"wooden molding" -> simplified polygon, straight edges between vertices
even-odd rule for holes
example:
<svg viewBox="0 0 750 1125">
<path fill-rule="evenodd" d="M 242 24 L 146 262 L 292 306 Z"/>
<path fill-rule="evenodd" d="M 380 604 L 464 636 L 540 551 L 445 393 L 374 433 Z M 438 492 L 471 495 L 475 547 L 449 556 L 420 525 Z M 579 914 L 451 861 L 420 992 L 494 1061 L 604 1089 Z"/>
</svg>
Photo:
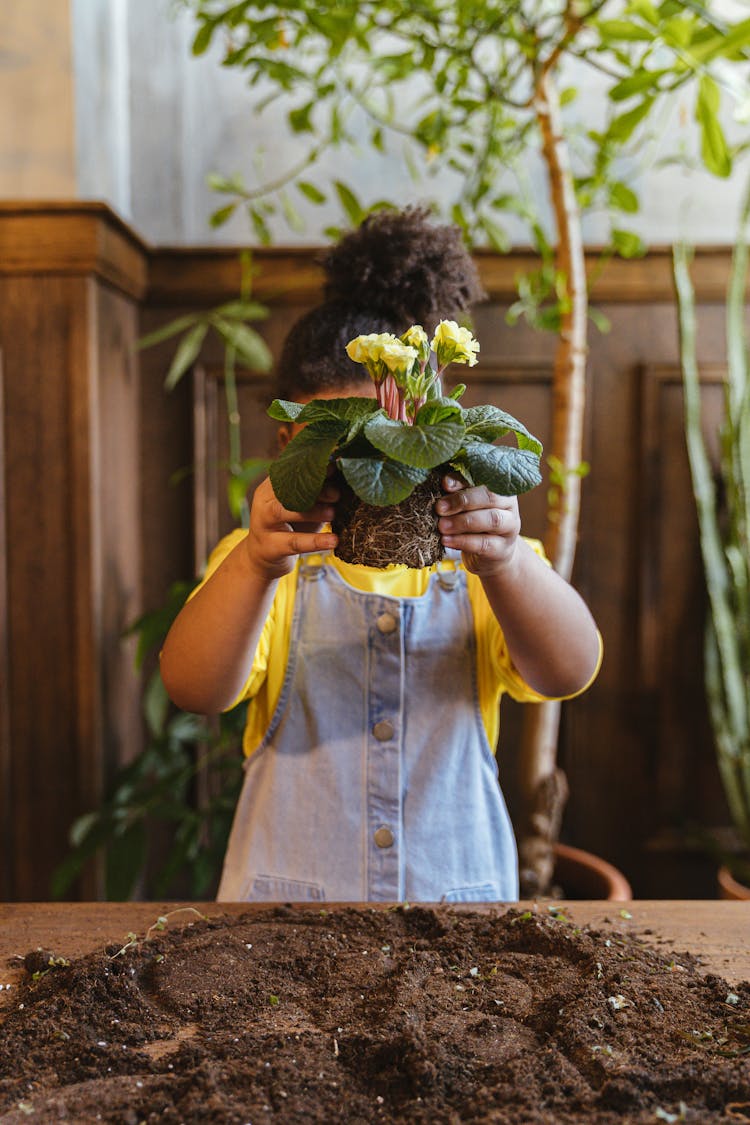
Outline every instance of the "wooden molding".
<svg viewBox="0 0 750 1125">
<path fill-rule="evenodd" d="M 209 305 L 237 296 L 241 286 L 240 252 L 250 248 L 256 270 L 254 290 L 259 300 L 273 305 L 310 304 L 322 299 L 323 274 L 318 262 L 322 247 L 309 246 L 258 248 L 235 246 L 150 247 L 104 203 L 73 201 L 0 201 L 0 274 L 58 273 L 95 275 L 136 299 L 146 299 L 150 305 Z M 671 248 L 654 246 L 643 259 L 612 258 L 603 263 L 597 247 L 586 252 L 588 273 L 592 281 L 592 300 L 599 304 L 674 301 Z M 503 255 L 484 249 L 474 252 L 482 281 L 490 299 L 504 303 L 515 300 L 517 276 L 538 267 L 539 259 L 533 251 L 520 248 Z M 698 300 L 724 299 L 732 248 L 707 246 L 696 248 L 692 274 Z"/>
<path fill-rule="evenodd" d="M 148 284 L 148 249 L 142 241 L 106 204 L 77 202 L 6 202 L 0 202 L 0 275 L 56 274 L 61 275 L 94 275 L 127 295 L 139 300 L 145 296 Z"/>
<path fill-rule="evenodd" d="M 207 305 L 235 297 L 240 289 L 240 247 L 186 247 L 182 248 L 156 248 L 150 254 L 148 300 L 151 305 Z M 671 248 L 653 248 L 644 258 L 628 260 L 613 258 L 603 264 L 600 252 L 593 248 L 586 253 L 588 273 L 592 281 L 592 301 L 598 304 L 674 302 Z M 322 297 L 323 274 L 317 262 L 321 247 L 277 247 L 252 249 L 255 271 L 254 294 L 260 301 L 276 305 L 317 303 Z M 475 256 L 483 286 L 491 300 L 507 304 L 517 297 L 517 276 L 538 267 L 539 259 L 532 251 L 520 249 L 505 255 L 479 249 Z M 695 252 L 693 276 L 697 300 L 724 300 L 732 250 L 727 247 L 700 247 Z"/>
</svg>

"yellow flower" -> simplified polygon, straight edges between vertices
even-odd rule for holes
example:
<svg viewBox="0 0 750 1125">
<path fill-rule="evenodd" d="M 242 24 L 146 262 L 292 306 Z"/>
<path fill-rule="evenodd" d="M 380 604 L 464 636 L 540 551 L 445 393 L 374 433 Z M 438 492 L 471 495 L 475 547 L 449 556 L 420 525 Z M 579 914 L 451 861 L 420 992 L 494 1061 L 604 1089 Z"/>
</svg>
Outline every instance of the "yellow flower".
<svg viewBox="0 0 750 1125">
<path fill-rule="evenodd" d="M 427 334 L 421 325 L 412 325 L 400 338 L 403 343 L 412 347 L 417 351 L 420 362 L 424 363 L 429 359 L 430 353 L 430 344 Z"/>
<path fill-rule="evenodd" d="M 346 351 L 349 357 L 354 361 L 368 366 L 375 365 L 379 362 L 382 349 L 384 345 L 397 339 L 390 333 L 372 333 L 358 336 L 347 344 Z"/>
<path fill-rule="evenodd" d="M 418 357 L 418 351 L 413 347 L 409 346 L 394 338 L 383 345 L 380 351 L 379 359 L 399 385 L 404 385 L 407 375 L 410 374 Z"/>
<path fill-rule="evenodd" d="M 479 350 L 479 344 L 468 329 L 460 326 L 453 320 L 443 320 L 437 326 L 431 345 L 436 354 L 439 370 L 451 363 L 466 364 L 472 368 L 477 362 L 476 354 Z"/>
</svg>

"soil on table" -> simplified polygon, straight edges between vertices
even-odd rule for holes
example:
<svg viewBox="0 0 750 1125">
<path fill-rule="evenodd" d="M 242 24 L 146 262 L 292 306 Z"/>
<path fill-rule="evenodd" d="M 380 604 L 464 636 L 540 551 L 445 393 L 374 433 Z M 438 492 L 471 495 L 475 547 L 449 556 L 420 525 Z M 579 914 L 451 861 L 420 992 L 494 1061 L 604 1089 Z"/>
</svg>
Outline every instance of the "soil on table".
<svg viewBox="0 0 750 1125">
<path fill-rule="evenodd" d="M 299 1122 L 510 1123 L 524 1125 L 750 1121 L 750 982 L 732 986 L 718 976 L 701 974 L 693 957 L 652 949 L 648 939 L 612 929 L 582 929 L 539 905 L 538 911 L 429 907 L 305 909 L 281 906 L 179 926 L 175 923 L 67 964 L 55 964 L 54 951 L 35 952 L 27 958 L 28 978 L 0 1027 L 0 1122 L 99 1121 L 128 1125 L 144 1122 Z"/>
</svg>

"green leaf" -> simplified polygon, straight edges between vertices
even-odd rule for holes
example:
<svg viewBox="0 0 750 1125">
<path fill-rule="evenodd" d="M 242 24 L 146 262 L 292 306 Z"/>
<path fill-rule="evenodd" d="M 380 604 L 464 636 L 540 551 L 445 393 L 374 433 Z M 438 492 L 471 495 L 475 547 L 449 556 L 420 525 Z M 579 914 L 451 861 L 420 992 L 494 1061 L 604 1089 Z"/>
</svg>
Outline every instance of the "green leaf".
<svg viewBox="0 0 750 1125">
<path fill-rule="evenodd" d="M 338 463 L 349 485 L 363 502 L 375 506 L 383 506 L 396 504 L 407 498 L 416 486 L 427 479 L 430 471 L 387 460 L 379 460 L 371 458 L 340 458 Z"/>
<path fill-rule="evenodd" d="M 314 399 L 305 404 L 297 415 L 295 420 L 301 424 L 322 421 L 339 421 L 351 424 L 366 419 L 381 410 L 375 398 L 363 397 L 351 397 L 332 399 Z"/>
<path fill-rule="evenodd" d="M 468 408 L 464 412 L 464 421 L 467 436 L 490 443 L 511 432 L 515 435 L 519 448 L 527 449 L 539 456 L 542 452 L 542 444 L 515 417 L 492 404 Z"/>
<path fill-rule="evenodd" d="M 315 504 L 323 486 L 331 454 L 338 444 L 345 429 L 341 423 L 315 423 L 306 427 L 291 440 L 277 460 L 272 463 L 269 475 L 276 496 L 287 509 L 293 512 L 306 512 Z"/>
<path fill-rule="evenodd" d="M 266 319 L 269 315 L 269 309 L 256 301 L 237 299 L 225 303 L 215 308 L 214 313 L 222 317 L 234 320 L 257 320 Z"/>
<path fill-rule="evenodd" d="M 199 354 L 208 329 L 208 323 L 198 323 L 184 335 L 174 355 L 164 383 L 166 391 L 171 391 L 176 385 L 185 373 L 192 365 Z"/>
<path fill-rule="evenodd" d="M 511 245 L 510 238 L 506 230 L 499 224 L 486 217 L 482 217 L 479 224 L 486 234 L 492 248 L 499 253 L 507 253 L 510 249 Z"/>
<path fill-rule="evenodd" d="M 307 181 L 297 181 L 296 186 L 299 191 L 311 202 L 317 205 L 324 204 L 327 197 L 322 191 L 313 184 Z"/>
<path fill-rule="evenodd" d="M 313 132 L 313 126 L 311 120 L 311 113 L 314 107 L 314 102 L 311 101 L 303 106 L 293 109 L 288 114 L 288 121 L 291 128 L 294 133 Z"/>
<path fill-rule="evenodd" d="M 194 36 L 192 44 L 192 54 L 197 57 L 205 53 L 210 44 L 216 25 L 213 20 L 205 19 L 205 21 Z"/>
<path fill-rule="evenodd" d="M 643 256 L 646 251 L 646 247 L 640 237 L 635 233 L 619 229 L 613 229 L 611 232 L 611 239 L 612 245 L 616 253 L 622 257 L 628 259 Z"/>
<path fill-rule="evenodd" d="M 237 202 L 232 202 L 216 210 L 210 215 L 209 224 L 212 228 L 218 228 L 228 221 L 236 210 Z"/>
<path fill-rule="evenodd" d="M 621 182 L 615 182 L 610 185 L 609 193 L 611 206 L 617 209 L 630 213 L 637 212 L 639 208 L 639 201 L 637 195 L 628 186 Z"/>
<path fill-rule="evenodd" d="M 267 345 L 260 335 L 253 329 L 241 322 L 215 317 L 214 322 L 216 328 L 224 340 L 235 349 L 239 358 L 252 370 L 264 372 L 269 370 L 273 361 Z"/>
<path fill-rule="evenodd" d="M 631 136 L 639 124 L 649 113 L 654 101 L 654 97 L 649 97 L 629 111 L 613 119 L 609 124 L 607 131 L 607 138 L 623 145 Z"/>
<path fill-rule="evenodd" d="M 725 178 L 731 173 L 732 161 L 722 127 L 719 120 L 720 94 L 718 85 L 708 74 L 704 74 L 700 80 L 695 110 L 695 115 L 701 131 L 701 155 L 706 168 L 715 175 Z"/>
<path fill-rule="evenodd" d="M 459 456 L 466 461 L 475 484 L 482 484 L 497 494 L 507 496 L 524 493 L 541 483 L 541 473 L 538 455 L 530 450 L 503 446 L 494 446 L 482 442 L 468 443 Z"/>
<path fill-rule="evenodd" d="M 599 21 L 596 26 L 603 41 L 651 41 L 653 37 L 653 31 L 626 20 L 613 19 Z"/>
<path fill-rule="evenodd" d="M 719 32 L 714 36 L 699 44 L 693 43 L 690 48 L 690 56 L 699 63 L 705 63 L 716 57 L 733 57 L 734 53 L 750 45 L 750 18 L 738 22 L 729 30 Z"/>
<path fill-rule="evenodd" d="M 268 246 L 272 241 L 272 236 L 269 228 L 264 218 L 256 207 L 249 207 L 247 211 L 257 237 L 261 245 Z"/>
<path fill-rule="evenodd" d="M 342 206 L 352 226 L 356 227 L 361 223 L 366 214 L 364 209 L 351 189 L 340 181 L 335 181 L 334 186 Z"/>
<path fill-rule="evenodd" d="M 295 423 L 305 404 L 285 400 L 275 399 L 267 410 L 267 414 L 271 418 L 278 421 Z"/>
<path fill-rule="evenodd" d="M 365 437 L 378 449 L 397 461 L 414 467 L 429 469 L 448 461 L 460 447 L 464 439 L 465 429 L 463 424 L 451 421 L 445 421 L 435 425 L 411 425 L 378 415 L 369 421 L 364 428 Z"/>
<path fill-rule="evenodd" d="M 138 341 L 138 347 L 142 349 L 155 345 L 181 332 L 196 322 L 200 318 L 200 314 L 191 314 L 177 318 L 158 329 L 142 337 Z"/>
<path fill-rule="evenodd" d="M 463 409 L 453 400 L 453 396 L 431 399 L 423 405 L 418 412 L 415 420 L 418 426 L 434 425 L 450 419 L 458 421 L 463 425 Z"/>
<path fill-rule="evenodd" d="M 609 90 L 609 96 L 612 101 L 622 101 L 657 85 L 661 77 L 669 71 L 661 70 L 639 70 L 618 83 Z"/>
<path fill-rule="evenodd" d="M 158 669 L 151 676 L 144 692 L 143 703 L 144 714 L 150 733 L 156 736 L 162 733 L 164 729 L 169 709 L 169 699 Z"/>
<path fill-rule="evenodd" d="M 659 13 L 651 0 L 629 0 L 629 13 L 640 16 L 644 21 L 652 25 L 654 28 L 658 26 L 660 21 Z"/>
</svg>

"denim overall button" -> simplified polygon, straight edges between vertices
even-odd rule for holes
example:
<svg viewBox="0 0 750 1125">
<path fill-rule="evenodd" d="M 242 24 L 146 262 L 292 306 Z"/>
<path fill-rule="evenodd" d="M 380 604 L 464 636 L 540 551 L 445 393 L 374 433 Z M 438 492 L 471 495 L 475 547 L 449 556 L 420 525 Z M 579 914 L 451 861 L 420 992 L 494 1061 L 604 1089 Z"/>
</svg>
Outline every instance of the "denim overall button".
<svg viewBox="0 0 750 1125">
<path fill-rule="evenodd" d="M 384 742 L 389 740 L 393 737 L 394 731 L 393 725 L 388 720 L 384 720 L 376 723 L 373 727 L 373 734 L 378 741 Z"/>
<path fill-rule="evenodd" d="M 379 631 L 383 634 L 389 634 L 395 631 L 398 626 L 398 622 L 395 616 L 387 611 L 377 617 L 376 621 L 376 625 Z"/>
<path fill-rule="evenodd" d="M 392 846 L 394 842 L 394 837 L 392 831 L 386 826 L 381 826 L 374 832 L 374 843 L 380 848 L 388 848 Z"/>
</svg>

